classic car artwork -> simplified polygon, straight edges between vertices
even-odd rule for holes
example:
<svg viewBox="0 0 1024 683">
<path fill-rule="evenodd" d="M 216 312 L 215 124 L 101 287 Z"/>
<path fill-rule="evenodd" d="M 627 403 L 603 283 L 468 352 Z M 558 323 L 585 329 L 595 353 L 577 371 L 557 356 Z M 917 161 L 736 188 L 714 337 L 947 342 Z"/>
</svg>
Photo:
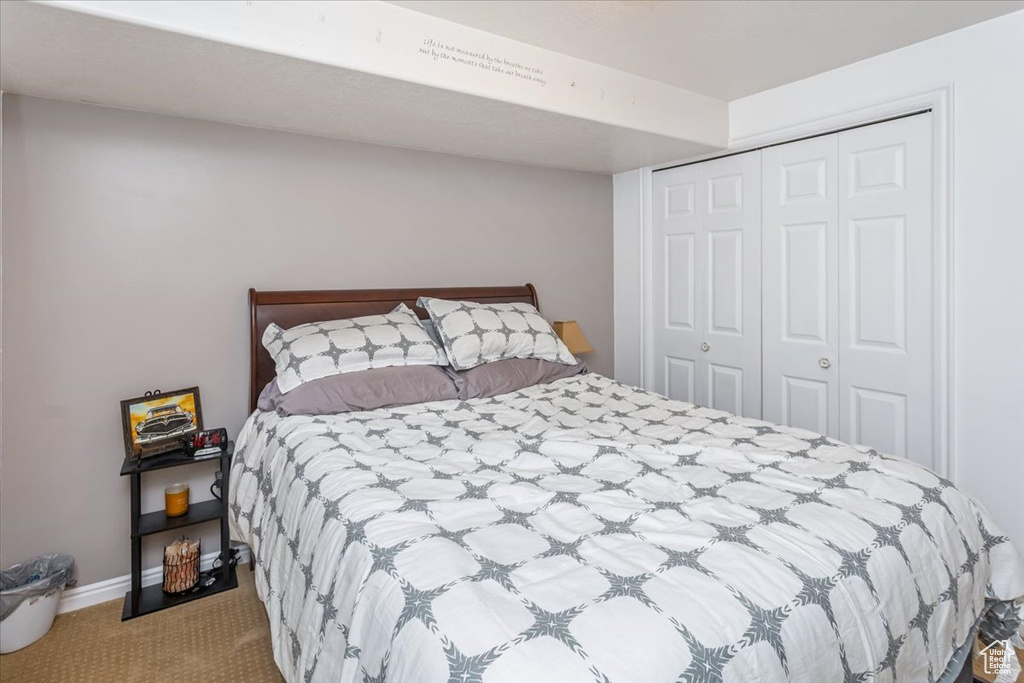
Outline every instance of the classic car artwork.
<svg viewBox="0 0 1024 683">
<path fill-rule="evenodd" d="M 156 440 L 179 435 L 194 429 L 193 414 L 184 410 L 178 404 L 170 404 L 150 409 L 147 413 L 145 419 L 136 425 L 137 443 L 144 444 Z"/>
<path fill-rule="evenodd" d="M 151 391 L 140 397 L 121 401 L 121 408 L 126 454 L 129 460 L 184 448 L 183 437 L 202 431 L 203 425 L 198 386 L 170 392 Z"/>
</svg>

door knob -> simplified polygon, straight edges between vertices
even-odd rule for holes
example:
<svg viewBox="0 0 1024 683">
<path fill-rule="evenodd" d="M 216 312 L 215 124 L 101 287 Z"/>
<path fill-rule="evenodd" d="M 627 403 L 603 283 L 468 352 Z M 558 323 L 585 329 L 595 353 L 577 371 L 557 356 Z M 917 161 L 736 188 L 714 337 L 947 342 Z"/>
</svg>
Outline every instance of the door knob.
<svg viewBox="0 0 1024 683">
<path fill-rule="evenodd" d="M 824 357 L 819 359 L 818 363 L 821 368 L 826 369 L 830 368 L 831 364 L 829 359 Z"/>
<path fill-rule="evenodd" d="M 701 348 L 704 352 L 706 352 L 710 350 L 710 346 L 707 342 L 703 342 L 705 343 L 702 343 Z"/>
</svg>

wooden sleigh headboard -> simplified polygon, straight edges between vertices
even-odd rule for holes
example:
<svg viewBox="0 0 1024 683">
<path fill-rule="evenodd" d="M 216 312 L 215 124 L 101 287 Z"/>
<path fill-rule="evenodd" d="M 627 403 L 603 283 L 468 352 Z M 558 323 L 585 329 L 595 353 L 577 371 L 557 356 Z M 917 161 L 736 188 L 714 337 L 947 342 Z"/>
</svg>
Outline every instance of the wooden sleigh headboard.
<svg viewBox="0 0 1024 683">
<path fill-rule="evenodd" d="M 520 286 L 343 290 L 267 291 L 249 290 L 250 325 L 250 359 L 249 412 L 255 411 L 258 397 L 265 385 L 276 376 L 273 360 L 260 341 L 266 328 L 272 323 L 286 329 L 300 324 L 387 313 L 403 302 L 423 318 L 427 318 L 426 312 L 414 305 L 420 296 L 487 303 L 525 302 L 540 308 L 536 291 L 531 283 Z"/>
</svg>

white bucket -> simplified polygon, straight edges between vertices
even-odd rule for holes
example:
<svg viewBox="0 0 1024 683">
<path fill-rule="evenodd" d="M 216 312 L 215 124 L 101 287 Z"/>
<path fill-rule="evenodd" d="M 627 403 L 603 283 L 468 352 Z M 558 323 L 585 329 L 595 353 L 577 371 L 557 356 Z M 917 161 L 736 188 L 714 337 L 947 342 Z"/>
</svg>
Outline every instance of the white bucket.
<svg viewBox="0 0 1024 683">
<path fill-rule="evenodd" d="M 59 587 L 42 596 L 35 596 L 22 602 L 0 624 L 0 654 L 7 654 L 21 649 L 35 642 L 47 633 L 52 626 L 63 591 L 63 587 Z"/>
</svg>

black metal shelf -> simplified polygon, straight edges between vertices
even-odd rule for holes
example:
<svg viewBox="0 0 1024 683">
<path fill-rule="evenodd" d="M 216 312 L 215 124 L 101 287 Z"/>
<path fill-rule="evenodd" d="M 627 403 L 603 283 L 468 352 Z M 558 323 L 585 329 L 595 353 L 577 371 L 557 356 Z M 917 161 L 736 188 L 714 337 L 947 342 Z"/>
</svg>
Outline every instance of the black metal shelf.
<svg viewBox="0 0 1024 683">
<path fill-rule="evenodd" d="M 131 478 L 131 590 L 126 594 L 122 620 L 133 618 L 237 587 L 237 582 L 228 529 L 228 471 L 233 453 L 233 443 L 229 442 L 227 451 L 197 458 L 188 456 L 182 449 L 138 460 L 124 459 L 120 474 Z M 142 587 L 142 541 L 145 536 L 210 521 L 220 521 L 220 553 L 221 567 L 203 572 L 195 589 L 182 595 L 168 595 L 163 592 L 163 583 Z M 218 461 L 221 474 L 221 498 L 191 504 L 184 515 L 177 517 L 167 517 L 165 510 L 141 513 L 141 481 L 142 473 L 211 460 Z M 209 586 L 203 585 L 212 576 L 214 580 Z"/>
<path fill-rule="evenodd" d="M 168 517 L 164 510 L 142 514 L 139 519 L 137 536 L 144 536 L 199 523 L 220 519 L 223 506 L 221 500 L 214 499 L 197 503 L 190 504 L 187 512 L 183 515 L 176 517 Z"/>
<path fill-rule="evenodd" d="M 141 588 L 138 605 L 138 613 L 132 614 L 132 594 L 130 590 L 126 595 L 122 616 L 122 621 L 185 603 L 238 587 L 235 565 L 230 565 L 225 568 L 212 569 L 201 573 L 198 585 L 193 591 L 180 595 L 169 595 L 163 592 L 162 583 L 148 586 Z M 211 575 L 216 577 L 214 583 L 208 586 L 203 585 Z"/>
<path fill-rule="evenodd" d="M 215 460 L 219 458 L 230 459 L 232 451 L 230 446 L 227 452 L 195 457 L 190 456 L 183 450 L 176 450 L 150 457 L 135 459 L 125 458 L 120 472 L 121 476 L 152 471 L 194 463 Z"/>
</svg>

